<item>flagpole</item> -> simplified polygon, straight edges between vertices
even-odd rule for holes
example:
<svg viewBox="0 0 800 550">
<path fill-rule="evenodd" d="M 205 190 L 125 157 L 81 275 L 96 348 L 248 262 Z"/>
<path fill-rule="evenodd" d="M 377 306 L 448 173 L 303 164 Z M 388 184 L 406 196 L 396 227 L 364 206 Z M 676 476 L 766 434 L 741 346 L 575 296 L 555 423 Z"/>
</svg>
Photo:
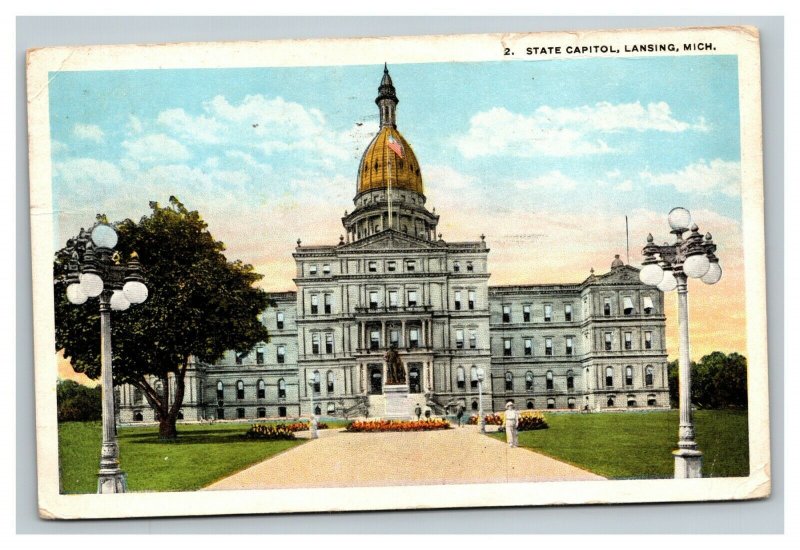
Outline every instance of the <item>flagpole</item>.
<svg viewBox="0 0 800 550">
<path fill-rule="evenodd" d="M 388 183 L 387 187 L 388 207 L 388 224 L 389 228 L 393 228 L 392 217 L 392 208 L 391 185 L 391 176 L 392 156 L 393 152 L 387 155 L 389 158 L 388 169 Z M 391 134 L 389 131 L 389 136 L 391 139 Z"/>
</svg>

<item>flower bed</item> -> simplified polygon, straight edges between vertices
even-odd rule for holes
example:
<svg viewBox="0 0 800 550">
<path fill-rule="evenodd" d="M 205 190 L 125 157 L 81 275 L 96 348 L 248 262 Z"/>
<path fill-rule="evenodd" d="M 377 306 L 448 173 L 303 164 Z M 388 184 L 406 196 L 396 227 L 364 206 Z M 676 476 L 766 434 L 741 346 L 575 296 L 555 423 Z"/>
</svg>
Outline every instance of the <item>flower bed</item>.
<svg viewBox="0 0 800 550">
<path fill-rule="evenodd" d="M 503 414 L 492 413 L 484 417 L 485 425 L 502 425 L 504 421 L 504 417 Z M 468 424 L 477 425 L 478 421 L 478 416 L 473 414 L 468 421 Z"/>
<path fill-rule="evenodd" d="M 277 424 L 280 426 L 285 426 L 289 430 L 293 432 L 310 430 L 310 423 L 306 422 L 295 422 L 293 423 L 284 425 L 282 424 Z M 318 429 L 328 429 L 328 424 L 320 422 L 316 425 Z"/>
<path fill-rule="evenodd" d="M 295 439 L 294 432 L 310 430 L 310 423 L 295 422 L 288 424 L 256 424 L 251 427 L 246 434 L 246 438 L 257 439 L 280 440 L 283 439 Z M 328 425 L 324 423 L 318 423 L 317 429 L 327 429 Z"/>
<path fill-rule="evenodd" d="M 521 411 L 518 427 L 518 431 L 524 431 L 546 429 L 549 427 L 543 414 L 537 411 Z M 504 413 L 493 413 L 484 417 L 486 425 L 496 425 L 500 426 L 500 431 L 504 431 Z M 476 425 L 478 418 L 476 414 L 469 418 L 468 424 Z"/>
<path fill-rule="evenodd" d="M 346 431 L 351 432 L 393 432 L 426 431 L 448 429 L 452 428 L 450 423 L 442 419 L 428 419 L 424 420 L 413 421 L 393 420 L 378 420 L 354 421 L 347 426 Z"/>
</svg>

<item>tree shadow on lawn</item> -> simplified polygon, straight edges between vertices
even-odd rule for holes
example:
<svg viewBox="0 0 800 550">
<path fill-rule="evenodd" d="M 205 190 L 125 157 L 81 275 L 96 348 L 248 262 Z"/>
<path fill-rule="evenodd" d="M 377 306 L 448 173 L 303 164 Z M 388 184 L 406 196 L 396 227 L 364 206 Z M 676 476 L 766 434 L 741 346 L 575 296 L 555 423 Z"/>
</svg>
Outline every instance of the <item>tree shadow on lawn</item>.
<svg viewBox="0 0 800 550">
<path fill-rule="evenodd" d="M 157 433 L 135 434 L 128 434 L 119 436 L 120 441 L 124 441 L 131 444 L 156 445 L 186 445 L 240 443 L 259 440 L 245 438 L 245 432 L 238 432 L 228 433 L 210 430 L 205 431 L 196 431 L 181 433 L 179 432 L 177 439 L 173 440 L 165 440 L 159 439 Z"/>
</svg>

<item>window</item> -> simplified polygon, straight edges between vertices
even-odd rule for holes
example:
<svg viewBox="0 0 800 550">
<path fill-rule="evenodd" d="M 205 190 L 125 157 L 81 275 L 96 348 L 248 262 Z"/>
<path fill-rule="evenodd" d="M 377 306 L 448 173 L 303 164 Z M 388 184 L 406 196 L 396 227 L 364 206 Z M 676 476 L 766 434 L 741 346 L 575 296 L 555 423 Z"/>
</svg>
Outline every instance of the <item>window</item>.
<svg viewBox="0 0 800 550">
<path fill-rule="evenodd" d="M 569 322 L 572 321 L 572 305 L 570 304 L 565 304 L 564 309 L 565 321 Z"/>
<path fill-rule="evenodd" d="M 286 398 L 286 385 L 285 380 L 281 378 L 281 379 L 278 380 L 278 397 L 281 398 Z"/>
<path fill-rule="evenodd" d="M 320 337 L 319 333 L 312 333 L 312 354 L 316 355 L 321 353 L 320 352 Z"/>
<path fill-rule="evenodd" d="M 553 373 L 552 371 L 548 370 L 546 374 L 546 388 L 547 390 L 551 390 L 554 388 L 554 384 Z"/>
<path fill-rule="evenodd" d="M 323 275 L 329 275 L 331 271 L 330 264 L 323 264 L 323 268 L 322 269 Z"/>
<path fill-rule="evenodd" d="M 415 328 L 411 328 L 409 331 L 409 348 L 418 348 L 419 344 L 419 329 Z"/>
<path fill-rule="evenodd" d="M 324 294 L 324 313 L 329 315 L 332 311 L 332 295 L 330 294 Z"/>
<path fill-rule="evenodd" d="M 652 386 L 653 384 L 654 370 L 652 366 L 648 365 L 645 370 L 645 385 L 648 386 Z"/>
<path fill-rule="evenodd" d="M 266 385 L 264 381 L 262 380 L 258 380 L 257 385 L 257 398 L 260 399 L 264 399 L 265 397 L 266 389 Z"/>
<path fill-rule="evenodd" d="M 627 350 L 631 350 L 632 348 L 632 333 L 630 332 L 625 332 L 624 335 L 624 349 Z"/>
<path fill-rule="evenodd" d="M 625 372 L 625 383 L 628 387 L 633 385 L 633 369 L 631 366 L 627 366 Z"/>
<path fill-rule="evenodd" d="M 259 407 L 257 410 L 257 417 L 260 418 L 266 418 L 266 408 L 263 407 Z"/>
<path fill-rule="evenodd" d="M 656 406 L 657 404 L 656 398 L 654 394 L 649 394 L 647 397 L 647 405 L 650 406 Z"/>
<path fill-rule="evenodd" d="M 468 292 L 468 309 L 470 310 L 474 310 L 475 308 L 476 295 L 475 291 L 471 290 L 469 291 Z"/>
<path fill-rule="evenodd" d="M 547 401 L 547 409 L 555 409 L 555 399 L 553 398 L 548 398 Z"/>
<path fill-rule="evenodd" d="M 284 313 L 280 311 L 276 313 L 276 321 L 277 329 L 283 329 L 284 327 Z"/>
<path fill-rule="evenodd" d="M 217 400 L 221 400 L 220 401 L 224 399 L 224 386 L 222 381 L 218 381 L 217 386 L 216 392 Z"/>
<path fill-rule="evenodd" d="M 553 354 L 553 349 L 552 338 L 545 338 L 545 355 L 548 356 L 552 356 Z"/>
<path fill-rule="evenodd" d="M 453 265 L 453 272 L 459 272 L 460 270 L 460 266 L 459 262 L 454 262 Z"/>
<path fill-rule="evenodd" d="M 371 272 L 377 272 L 377 262 L 375 261 L 369 261 L 368 264 L 368 271 Z"/>
<path fill-rule="evenodd" d="M 256 350 L 256 363 L 260 365 L 264 363 L 264 348 L 259 346 Z"/>
<path fill-rule="evenodd" d="M 330 401 L 327 405 L 326 411 L 327 415 L 331 416 L 335 415 L 335 403 L 331 402 Z"/>
<path fill-rule="evenodd" d="M 243 408 L 237 408 L 237 418 L 240 419 L 244 419 L 245 417 L 245 409 Z"/>
<path fill-rule="evenodd" d="M 604 316 L 610 316 L 611 314 L 611 302 L 609 298 L 605 298 L 604 300 L 603 313 Z"/>
<path fill-rule="evenodd" d="M 455 291 L 454 296 L 454 309 L 456 310 L 460 310 L 461 308 L 461 291 Z"/>
<path fill-rule="evenodd" d="M 478 387 L 478 373 L 477 368 L 476 366 L 472 366 L 470 372 L 470 385 L 471 389 L 477 389 Z"/>
<path fill-rule="evenodd" d="M 511 309 L 510 305 L 503 305 L 502 308 L 502 322 L 506 323 L 510 322 L 511 314 Z"/>
<path fill-rule="evenodd" d="M 614 396 L 609 396 L 607 400 L 607 406 L 610 407 L 614 407 L 615 403 L 615 399 Z"/>
<path fill-rule="evenodd" d="M 457 329 L 456 332 L 456 348 L 459 349 L 463 349 L 464 345 L 464 333 L 463 329 Z"/>
<path fill-rule="evenodd" d="M 285 354 L 286 352 L 285 345 L 278 345 L 277 348 L 277 363 L 281 364 L 285 362 Z"/>
<path fill-rule="evenodd" d="M 406 267 L 406 271 L 410 272 L 414 272 L 416 268 L 416 264 L 415 260 L 407 260 L 405 265 Z"/>
<path fill-rule="evenodd" d="M 529 400 L 526 404 L 526 408 L 529 410 L 533 410 L 534 408 L 534 402 Z"/>
<path fill-rule="evenodd" d="M 392 260 L 391 260 L 387 262 L 387 269 L 389 272 L 393 272 L 396 271 L 396 261 Z"/>
<path fill-rule="evenodd" d="M 378 349 L 380 344 L 380 330 L 370 330 L 370 349 Z"/>
<path fill-rule="evenodd" d="M 378 307 L 378 292 L 376 291 L 369 291 L 369 308 L 372 309 L 377 309 Z"/>
<path fill-rule="evenodd" d="M 509 338 L 504 338 L 503 341 L 503 355 L 507 357 L 511 356 L 512 354 L 511 343 L 511 339 Z"/>
<path fill-rule="evenodd" d="M 318 416 L 321 415 L 321 409 L 320 405 L 316 405 L 314 409 L 314 414 Z"/>
<path fill-rule="evenodd" d="M 320 375 L 319 371 L 314 371 L 313 374 L 313 392 L 315 393 L 319 393 L 320 391 L 321 382 Z"/>
<path fill-rule="evenodd" d="M 318 314 L 319 296 L 317 295 L 311 295 L 311 308 L 310 313 L 313 314 Z"/>
<path fill-rule="evenodd" d="M 573 354 L 573 337 L 569 336 L 567 337 L 566 338 L 566 348 L 565 348 L 567 357 L 568 356 L 572 356 Z"/>
<path fill-rule="evenodd" d="M 652 332 L 647 330 L 644 334 L 645 340 L 645 346 L 644 344 L 645 349 L 652 349 Z"/>
<path fill-rule="evenodd" d="M 278 409 L 278 416 L 281 417 L 286 417 L 287 415 L 287 407 L 283 406 L 279 406 Z"/>
<path fill-rule="evenodd" d="M 633 302 L 631 297 L 627 296 L 623 297 L 623 311 L 625 315 L 631 315 L 634 313 Z"/>
<path fill-rule="evenodd" d="M 334 383 L 334 375 L 333 371 L 328 371 L 326 376 L 327 388 L 327 392 L 329 393 L 333 393 L 335 388 Z"/>
<path fill-rule="evenodd" d="M 613 369 L 612 367 L 607 367 L 606 369 L 605 380 L 605 384 L 608 388 L 613 386 Z"/>
<path fill-rule="evenodd" d="M 532 339 L 528 338 L 524 338 L 524 355 L 528 356 L 532 355 Z"/>
<path fill-rule="evenodd" d="M 238 365 L 242 365 L 243 361 L 243 359 L 247 354 L 245 353 L 235 352 L 235 363 Z"/>
<path fill-rule="evenodd" d="M 612 333 L 608 332 L 607 331 L 604 335 L 604 347 L 605 351 L 611 351 L 612 347 Z"/>
<path fill-rule="evenodd" d="M 224 420 L 225 418 L 225 409 L 220 407 L 216 409 L 216 416 L 218 420 Z"/>
<path fill-rule="evenodd" d="M 525 377 L 525 384 L 526 390 L 531 391 L 533 390 L 534 386 L 534 376 L 532 372 L 533 371 L 527 371 Z"/>
<path fill-rule="evenodd" d="M 631 395 L 628 395 L 627 398 L 627 406 L 632 408 L 635 407 L 636 407 L 636 403 L 635 396 Z"/>
<path fill-rule="evenodd" d="M 390 342 L 390 346 L 397 347 L 399 347 L 399 331 L 395 329 L 391 329 L 389 333 Z"/>
<path fill-rule="evenodd" d="M 574 377 L 573 370 L 572 372 L 571 370 L 567 372 L 566 377 L 567 389 L 570 390 L 574 390 Z"/>
<path fill-rule="evenodd" d="M 465 389 L 465 373 L 463 367 L 458 366 L 457 371 L 457 377 L 456 375 L 457 387 L 459 389 Z"/>
<path fill-rule="evenodd" d="M 467 272 L 473 272 L 473 263 L 470 261 L 469 260 L 466 264 Z"/>
<path fill-rule="evenodd" d="M 417 294 L 416 290 L 409 290 L 407 294 L 407 305 L 411 307 L 418 305 L 417 304 Z"/>
<path fill-rule="evenodd" d="M 479 409 L 479 404 L 477 400 L 473 400 L 475 401 L 472 401 L 471 408 L 472 411 L 478 411 Z"/>
<path fill-rule="evenodd" d="M 524 305 L 523 308 L 523 321 L 526 322 L 530 322 L 531 314 L 531 306 L 529 305 Z"/>
<path fill-rule="evenodd" d="M 138 410 L 135 410 L 133 416 L 133 420 L 136 422 L 142 422 L 143 420 L 143 416 L 142 411 Z"/>
<path fill-rule="evenodd" d="M 470 330 L 469 333 L 469 345 L 470 349 L 476 349 L 477 347 L 477 341 L 476 330 Z"/>
<path fill-rule="evenodd" d="M 390 290 L 388 293 L 389 301 L 389 307 L 394 308 L 398 307 L 398 291 L 394 290 Z"/>
<path fill-rule="evenodd" d="M 510 371 L 505 374 L 505 390 L 508 391 L 513 391 L 513 375 Z"/>
<path fill-rule="evenodd" d="M 317 274 L 317 265 L 311 265 L 309 268 L 309 275 L 314 276 L 318 275 Z"/>
<path fill-rule="evenodd" d="M 576 402 L 575 398 L 570 397 L 569 399 L 568 397 L 567 405 L 568 409 L 575 409 Z"/>
<path fill-rule="evenodd" d="M 236 396 L 237 400 L 241 400 L 244 399 L 244 385 L 243 381 L 239 380 L 236 384 L 237 392 Z"/>
<path fill-rule="evenodd" d="M 654 311 L 654 307 L 653 302 L 651 297 L 647 296 L 646 295 L 643 299 L 643 310 L 645 314 L 650 314 Z"/>
<path fill-rule="evenodd" d="M 141 390 L 137 388 L 134 388 L 133 393 L 133 403 L 136 404 L 141 404 L 143 401 L 143 394 Z"/>
<path fill-rule="evenodd" d="M 326 333 L 325 336 L 325 353 L 330 354 L 334 352 L 334 348 L 333 333 Z"/>
<path fill-rule="evenodd" d="M 548 322 L 552 321 L 552 305 L 550 304 L 545 304 L 544 307 L 544 322 Z"/>
</svg>

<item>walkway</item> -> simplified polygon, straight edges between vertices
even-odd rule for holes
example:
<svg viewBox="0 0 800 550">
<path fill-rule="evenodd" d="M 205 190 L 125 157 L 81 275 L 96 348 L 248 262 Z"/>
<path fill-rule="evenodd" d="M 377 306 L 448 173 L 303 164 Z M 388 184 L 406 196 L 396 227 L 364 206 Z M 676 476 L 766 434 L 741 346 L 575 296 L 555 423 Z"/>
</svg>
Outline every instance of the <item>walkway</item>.
<svg viewBox="0 0 800 550">
<path fill-rule="evenodd" d="M 474 425 L 444 431 L 396 433 L 347 433 L 337 430 L 320 431 L 320 438 L 294 448 L 208 486 L 207 490 L 380 486 L 581 480 L 603 480 L 600 476 L 523 448 L 510 448 L 503 442 L 481 435 Z"/>
</svg>

